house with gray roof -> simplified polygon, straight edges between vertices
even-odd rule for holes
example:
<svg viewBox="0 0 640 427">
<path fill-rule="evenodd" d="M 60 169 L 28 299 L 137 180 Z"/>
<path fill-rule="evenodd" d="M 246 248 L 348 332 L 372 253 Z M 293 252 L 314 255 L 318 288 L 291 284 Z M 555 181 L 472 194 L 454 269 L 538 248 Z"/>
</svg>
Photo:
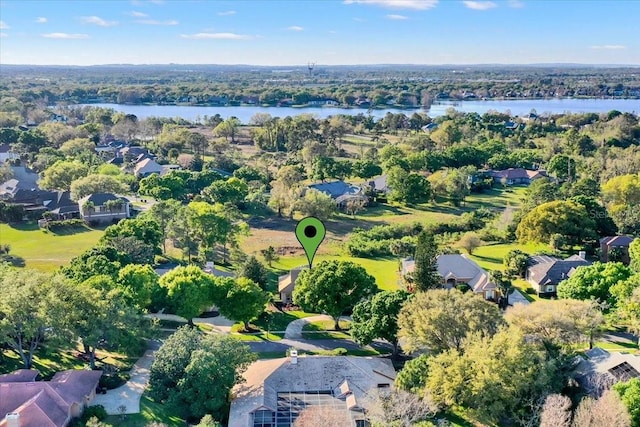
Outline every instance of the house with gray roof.
<svg viewBox="0 0 640 427">
<path fill-rule="evenodd" d="M 530 265 L 527 269 L 525 278 L 529 282 L 540 297 L 555 297 L 557 294 L 557 287 L 560 282 L 570 277 L 574 273 L 576 269 L 582 266 L 587 266 L 592 263 L 587 261 L 585 252 L 581 251 L 578 255 L 574 255 L 563 260 L 555 257 L 545 256 L 535 256 L 530 258 Z"/>
<path fill-rule="evenodd" d="M 70 370 L 56 373 L 50 381 L 36 381 L 39 372 L 35 370 L 20 370 L 0 376 L 0 427 L 63 427 L 68 425 L 72 419 L 81 415 L 85 407 L 89 406 L 94 397 L 102 371 L 84 370 Z"/>
<path fill-rule="evenodd" d="M 499 184 L 503 183 L 509 186 L 512 185 L 528 185 L 535 180 L 543 177 L 547 177 L 546 171 L 542 170 L 529 170 L 522 168 L 509 168 L 504 170 L 490 170 L 489 175 L 493 178 L 494 182 Z"/>
<path fill-rule="evenodd" d="M 337 206 L 341 208 L 346 207 L 347 203 L 352 200 L 360 201 L 366 204 L 369 200 L 365 194 L 363 188 L 359 186 L 347 183 L 343 181 L 333 181 L 335 182 L 330 182 L 314 184 L 308 186 L 309 189 L 313 189 L 324 193 L 330 196 L 335 201 Z"/>
<path fill-rule="evenodd" d="M 79 200 L 78 203 L 81 217 L 87 222 L 108 223 L 121 219 L 128 218 L 131 216 L 130 209 L 130 202 L 127 198 L 109 193 L 94 193 Z"/>
<path fill-rule="evenodd" d="M 363 427 L 369 425 L 366 416 L 367 396 L 376 390 L 392 388 L 396 375 L 392 363 L 386 359 L 367 357 L 341 356 L 298 356 L 297 351 L 292 349 L 290 358 L 260 360 L 252 364 L 243 375 L 245 382 L 234 387 L 232 393 L 234 397 L 230 409 L 228 427 L 291 427 L 302 411 L 307 408 L 317 406 L 324 407 L 343 416 L 344 422 L 326 427 Z"/>
<path fill-rule="evenodd" d="M 145 157 L 136 163 L 134 167 L 134 175 L 138 178 L 143 178 L 155 173 L 156 174 L 161 174 L 163 171 L 163 167 L 150 157 Z"/>
<path fill-rule="evenodd" d="M 640 378 L 640 356 L 628 353 L 618 352 L 609 352 L 599 347 L 595 347 L 586 351 L 584 357 L 580 357 L 580 361 L 576 368 L 576 376 L 580 384 L 585 388 L 588 393 L 597 392 L 599 387 L 607 384 L 611 384 L 636 378 Z"/>
<path fill-rule="evenodd" d="M 437 257 L 437 271 L 442 280 L 442 286 L 447 289 L 453 288 L 461 284 L 465 284 L 469 286 L 474 293 L 481 294 L 485 300 L 496 300 L 499 296 L 499 291 L 494 283 L 490 279 L 489 273 L 464 254 L 444 254 Z M 403 276 L 409 275 L 415 271 L 415 260 L 409 258 L 402 261 L 402 272 Z"/>
</svg>

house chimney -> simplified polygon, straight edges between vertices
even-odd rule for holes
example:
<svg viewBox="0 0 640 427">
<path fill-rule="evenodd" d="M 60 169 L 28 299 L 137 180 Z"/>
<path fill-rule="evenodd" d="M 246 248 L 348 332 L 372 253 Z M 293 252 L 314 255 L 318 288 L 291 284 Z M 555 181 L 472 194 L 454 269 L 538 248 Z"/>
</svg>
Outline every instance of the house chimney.
<svg viewBox="0 0 640 427">
<path fill-rule="evenodd" d="M 7 427 L 20 427 L 20 417 L 19 413 L 15 412 L 11 412 L 13 413 L 7 413 L 5 418 L 6 424 Z"/>
<path fill-rule="evenodd" d="M 586 251 L 579 251 L 578 256 L 584 260 L 586 260 Z"/>
<path fill-rule="evenodd" d="M 292 349 L 290 352 L 290 360 L 292 365 L 296 365 L 298 362 L 298 353 L 296 349 Z"/>
</svg>

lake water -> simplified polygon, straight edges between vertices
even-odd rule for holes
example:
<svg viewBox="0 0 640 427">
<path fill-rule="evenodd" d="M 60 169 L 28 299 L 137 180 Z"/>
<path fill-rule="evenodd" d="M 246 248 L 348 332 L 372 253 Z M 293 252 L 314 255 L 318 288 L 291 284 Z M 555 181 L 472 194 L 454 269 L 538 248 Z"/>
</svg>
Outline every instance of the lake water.
<svg viewBox="0 0 640 427">
<path fill-rule="evenodd" d="M 555 114 L 568 112 L 577 113 L 600 113 L 616 110 L 623 112 L 640 113 L 640 99 L 552 99 L 520 100 L 495 100 L 445 101 L 434 104 L 428 109 L 401 109 L 395 108 L 370 110 L 359 108 L 314 107 L 301 108 L 287 107 L 233 106 L 224 107 L 202 106 L 148 105 L 95 104 L 82 104 L 88 106 L 111 108 L 117 111 L 135 115 L 140 119 L 151 117 L 179 117 L 193 122 L 219 113 L 223 118 L 235 116 L 245 125 L 257 113 L 267 113 L 274 117 L 296 116 L 303 114 L 311 114 L 319 118 L 325 118 L 329 116 L 341 114 L 356 115 L 360 113 L 369 114 L 378 119 L 384 117 L 387 112 L 398 113 L 403 113 L 409 116 L 415 112 L 425 112 L 431 117 L 437 117 L 445 114 L 446 110 L 452 107 L 461 112 L 474 112 L 481 114 L 491 110 L 502 112 L 509 112 L 513 115 L 522 116 L 534 110 L 539 114 L 551 113 Z"/>
</svg>

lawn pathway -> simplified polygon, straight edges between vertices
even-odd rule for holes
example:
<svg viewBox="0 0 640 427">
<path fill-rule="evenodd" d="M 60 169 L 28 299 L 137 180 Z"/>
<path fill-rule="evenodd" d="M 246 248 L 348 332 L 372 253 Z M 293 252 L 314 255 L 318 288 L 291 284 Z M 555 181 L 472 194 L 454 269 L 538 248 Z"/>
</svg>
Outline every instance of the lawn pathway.
<svg viewBox="0 0 640 427">
<path fill-rule="evenodd" d="M 142 357 L 135 363 L 130 372 L 130 379 L 123 385 L 114 389 L 110 390 L 105 394 L 98 394 L 92 402 L 92 405 L 102 405 L 109 415 L 132 414 L 140 413 L 140 399 L 146 388 L 149 380 L 150 368 L 154 358 L 155 349 L 151 349 L 146 351 Z M 124 406 L 124 411 L 119 410 Z"/>
</svg>

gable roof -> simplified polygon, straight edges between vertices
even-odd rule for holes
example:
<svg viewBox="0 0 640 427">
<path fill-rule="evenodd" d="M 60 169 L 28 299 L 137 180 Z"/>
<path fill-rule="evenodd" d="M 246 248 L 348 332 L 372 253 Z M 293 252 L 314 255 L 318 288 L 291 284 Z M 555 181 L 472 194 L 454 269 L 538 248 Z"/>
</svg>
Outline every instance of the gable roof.
<svg viewBox="0 0 640 427">
<path fill-rule="evenodd" d="M 636 239 L 630 236 L 624 235 L 620 235 L 618 236 L 608 236 L 600 239 L 600 243 L 610 247 L 627 247 Z"/>
<path fill-rule="evenodd" d="M 108 201 L 115 200 L 121 200 L 125 202 L 125 203 L 129 203 L 129 200 L 126 198 L 121 196 L 117 196 L 111 193 L 94 193 L 81 199 L 78 202 L 79 205 L 83 205 L 88 202 L 92 202 L 96 206 L 101 206 Z"/>
<path fill-rule="evenodd" d="M 140 161 L 135 165 L 134 169 L 134 173 L 137 175 L 142 174 L 159 173 L 163 170 L 162 166 L 152 159 L 148 157 L 146 157 Z"/>
<path fill-rule="evenodd" d="M 381 175 L 368 182 L 368 185 L 374 189 L 376 191 L 381 192 L 385 192 L 388 190 L 387 183 L 387 175 Z"/>
<path fill-rule="evenodd" d="M 301 266 L 291 269 L 289 273 L 285 275 L 279 276 L 278 281 L 278 292 L 292 292 L 296 281 L 298 276 L 302 270 L 309 267 L 305 265 L 306 266 Z"/>
<path fill-rule="evenodd" d="M 335 181 L 333 182 L 321 183 L 309 185 L 308 188 L 317 190 L 329 195 L 334 199 L 344 195 L 357 195 L 362 193 L 362 189 L 358 186 L 341 181 Z"/>
<path fill-rule="evenodd" d="M 574 255 L 564 260 L 548 257 L 548 259 L 543 258 L 537 263 L 527 269 L 528 273 L 527 276 L 528 280 L 532 281 L 538 285 L 545 285 L 549 284 L 556 285 L 563 280 L 571 276 L 578 267 L 590 265 L 592 263 L 576 255 Z M 534 258 L 534 262 L 537 260 Z"/>
<path fill-rule="evenodd" d="M 364 403 L 367 392 L 381 384 L 392 386 L 396 373 L 390 361 L 386 359 L 367 357 L 341 356 L 302 356 L 297 358 L 297 363 L 293 363 L 287 358 L 260 360 L 252 364 L 243 375 L 246 381 L 234 387 L 235 398 L 231 404 L 228 427 L 247 427 L 251 418 L 251 413 L 259 409 L 278 410 L 278 393 L 291 392 L 305 392 L 324 391 L 333 392 L 335 398 L 338 394 L 353 396 L 347 404 L 355 409 L 357 405 Z"/>
<path fill-rule="evenodd" d="M 0 382 L 0 427 L 6 427 L 6 414 L 15 412 L 19 414 L 21 427 L 60 427 L 67 424 L 71 415 L 71 406 L 76 405 L 84 405 L 86 396 L 90 396 L 97 386 L 103 371 L 77 370 L 71 370 L 57 373 L 50 381 L 33 381 L 33 372 L 8 374 L 2 378 L 12 378 L 21 377 L 27 381 Z"/>
<path fill-rule="evenodd" d="M 0 375 L 0 383 L 26 382 L 30 382 L 35 381 L 36 377 L 39 375 L 39 371 L 32 369 L 20 369 L 9 373 Z"/>
<path fill-rule="evenodd" d="M 453 277 L 457 280 L 464 280 L 476 292 L 495 288 L 495 284 L 490 282 L 489 274 L 470 258 L 463 254 L 445 254 L 437 256 L 437 266 L 438 274 L 446 280 Z"/>
</svg>

